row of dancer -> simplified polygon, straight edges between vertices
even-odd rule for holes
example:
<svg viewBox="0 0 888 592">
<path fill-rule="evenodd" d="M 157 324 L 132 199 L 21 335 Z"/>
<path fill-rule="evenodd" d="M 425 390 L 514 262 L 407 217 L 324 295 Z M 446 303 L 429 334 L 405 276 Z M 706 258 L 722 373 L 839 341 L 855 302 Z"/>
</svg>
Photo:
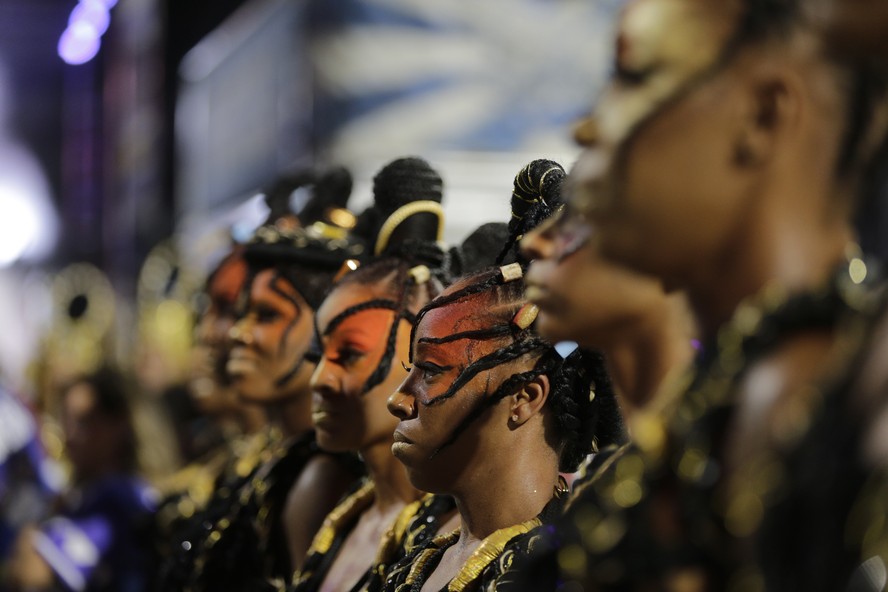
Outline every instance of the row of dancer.
<svg viewBox="0 0 888 592">
<path fill-rule="evenodd" d="M 184 491 L 163 501 L 157 590 L 884 590 L 888 581 L 888 515 L 885 467 L 884 293 L 876 269 L 856 247 L 853 221 L 885 156 L 888 71 L 869 29 L 846 17 L 847 6 L 814 0 L 635 0 L 622 15 L 613 78 L 595 113 L 575 130 L 584 152 L 569 175 L 554 161 L 535 160 L 516 176 L 509 225 L 486 226 L 457 249 L 440 247 L 442 180 L 423 160 L 401 159 L 384 168 L 374 180 L 375 206 L 358 217 L 347 212 L 341 175 L 307 176 L 315 198 L 296 216 L 272 198 L 270 220 L 212 276 L 202 329 L 216 391 L 232 388 L 242 400 L 262 405 L 274 428 L 231 448 L 204 500 Z M 580 344 L 566 352 L 562 339 Z"/>
</svg>

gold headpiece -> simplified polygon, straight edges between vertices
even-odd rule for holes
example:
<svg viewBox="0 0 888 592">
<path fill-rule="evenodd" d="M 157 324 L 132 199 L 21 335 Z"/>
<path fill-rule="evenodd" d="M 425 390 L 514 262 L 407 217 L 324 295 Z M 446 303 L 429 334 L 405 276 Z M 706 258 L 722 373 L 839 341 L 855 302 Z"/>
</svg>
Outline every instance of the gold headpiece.
<svg viewBox="0 0 888 592">
<path fill-rule="evenodd" d="M 410 217 L 419 213 L 430 213 L 436 215 L 439 220 L 443 222 L 444 214 L 443 209 L 440 203 L 429 200 L 422 200 L 409 203 L 395 210 L 386 220 L 380 229 L 374 251 L 375 256 L 381 254 L 387 246 L 392 234 L 398 226 Z M 443 227 L 443 223 L 439 223 L 436 241 L 442 240 Z"/>
</svg>

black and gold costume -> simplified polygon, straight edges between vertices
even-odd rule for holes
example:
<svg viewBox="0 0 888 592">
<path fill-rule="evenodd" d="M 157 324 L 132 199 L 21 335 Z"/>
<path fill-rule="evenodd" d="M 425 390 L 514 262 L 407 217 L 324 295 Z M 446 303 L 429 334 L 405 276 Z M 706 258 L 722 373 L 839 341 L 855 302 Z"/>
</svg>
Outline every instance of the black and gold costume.
<svg viewBox="0 0 888 592">
<path fill-rule="evenodd" d="M 525 567 L 517 590 L 569 590 L 573 589 L 616 590 L 666 589 L 685 584 L 689 590 L 768 589 L 842 590 L 851 575 L 843 535 L 854 496 L 863 490 L 859 471 L 848 448 L 826 453 L 836 438 L 822 438 L 816 446 L 816 417 L 835 422 L 832 407 L 843 400 L 843 389 L 833 389 L 835 396 L 810 398 L 820 408 L 799 410 L 798 424 L 787 427 L 787 455 L 757 459 L 737 471 L 745 486 L 729 497 L 722 476 L 724 438 L 735 406 L 734 397 L 746 371 L 790 337 L 809 330 L 835 330 L 840 337 L 839 351 L 850 359 L 859 350 L 872 310 L 872 289 L 853 284 L 844 266 L 823 289 L 789 297 L 777 290 L 769 289 L 737 309 L 734 318 L 719 333 L 718 342 L 705 347 L 692 372 L 673 388 L 675 403 L 667 413 L 641 417 L 634 425 L 634 442 L 615 453 L 593 480 L 582 485 L 542 552 Z M 844 471 L 830 470 L 831 475 L 846 473 L 849 478 L 825 488 L 818 474 L 828 458 L 836 465 L 846 463 Z M 817 553 L 798 555 L 815 537 L 821 547 Z M 848 359 L 836 367 L 847 368 Z M 747 538 L 756 531 L 760 539 Z"/>
<path fill-rule="evenodd" d="M 393 526 L 381 543 L 373 568 L 365 576 L 361 581 L 366 583 L 365 589 L 369 592 L 376 592 L 383 589 L 385 577 L 391 567 L 403 558 L 412 554 L 418 549 L 426 546 L 438 532 L 443 524 L 456 512 L 455 500 L 450 496 L 444 495 L 427 494 L 424 498 L 407 506 L 401 513 Z"/>
<path fill-rule="evenodd" d="M 272 437 L 270 429 L 253 434 L 240 436 L 220 446 L 198 462 L 191 463 L 173 475 L 159 487 L 162 497 L 155 516 L 157 548 L 160 560 L 159 583 L 158 590 L 179 589 L 185 577 L 182 571 L 192 569 L 182 546 L 183 542 L 191 540 L 200 533 L 199 524 L 205 520 L 225 513 L 230 504 L 231 492 L 237 491 L 263 460 L 263 451 L 267 449 Z"/>
<path fill-rule="evenodd" d="M 164 590 L 200 591 L 205 590 L 258 590 L 268 581 L 288 578 L 292 572 L 281 517 L 288 492 L 308 461 L 317 454 L 325 454 L 317 447 L 313 432 L 287 443 L 277 434 L 262 453 L 264 460 L 243 482 L 220 486 L 205 511 L 194 517 L 188 537 L 180 542 L 181 550 L 175 558 L 175 564 Z M 359 467 L 357 459 L 342 458 L 354 468 L 357 476 Z"/>
<path fill-rule="evenodd" d="M 526 522 L 497 530 L 482 541 L 457 575 L 443 588 L 442 592 L 478 591 L 493 592 L 511 584 L 517 574 L 512 569 L 513 563 L 531 554 L 539 540 L 541 529 L 559 515 L 563 508 L 564 496 L 555 496 L 538 516 Z M 385 579 L 383 590 L 387 592 L 410 592 L 421 589 L 427 579 L 434 571 L 447 549 L 459 540 L 459 528 L 453 532 L 437 536 L 424 545 L 419 545 L 392 567 Z"/>
</svg>

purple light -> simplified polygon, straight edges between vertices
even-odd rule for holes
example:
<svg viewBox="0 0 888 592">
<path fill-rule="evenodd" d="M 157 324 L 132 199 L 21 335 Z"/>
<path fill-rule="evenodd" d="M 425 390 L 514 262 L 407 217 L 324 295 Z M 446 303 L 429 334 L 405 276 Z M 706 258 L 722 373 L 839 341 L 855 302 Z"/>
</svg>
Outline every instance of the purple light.
<svg viewBox="0 0 888 592">
<path fill-rule="evenodd" d="M 110 21 L 110 17 L 108 11 L 108 7 L 100 0 L 82 0 L 72 11 L 69 20 L 69 27 L 73 27 L 78 23 L 84 23 L 93 27 L 98 38 L 107 31 Z"/>
<path fill-rule="evenodd" d="M 69 25 L 61 35 L 58 45 L 59 56 L 67 63 L 73 65 L 78 65 L 88 62 L 98 53 L 100 46 L 100 39 L 95 29 L 88 23 L 77 21 Z"/>
</svg>

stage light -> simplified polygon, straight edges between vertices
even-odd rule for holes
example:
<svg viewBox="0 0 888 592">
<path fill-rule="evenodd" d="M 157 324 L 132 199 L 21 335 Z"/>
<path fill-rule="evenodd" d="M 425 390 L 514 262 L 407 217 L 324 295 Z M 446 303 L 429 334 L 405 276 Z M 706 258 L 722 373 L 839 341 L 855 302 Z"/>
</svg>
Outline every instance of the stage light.
<svg viewBox="0 0 888 592">
<path fill-rule="evenodd" d="M 33 201 L 16 186 L 8 183 L 0 183 L 0 267 L 6 267 L 21 258 L 29 249 L 35 241 L 42 226 L 40 215 L 33 205 Z"/>
<path fill-rule="evenodd" d="M 100 39 L 94 28 L 86 22 L 76 21 L 62 32 L 58 45 L 58 54 L 67 64 L 78 65 L 88 62 L 98 53 L 100 46 Z"/>
<path fill-rule="evenodd" d="M 95 31 L 97 37 L 101 37 L 107 30 L 110 23 L 110 17 L 107 6 L 100 0 L 81 0 L 75 8 L 73 9 L 69 18 L 69 28 L 79 23 L 84 23 L 92 27 Z"/>
</svg>

